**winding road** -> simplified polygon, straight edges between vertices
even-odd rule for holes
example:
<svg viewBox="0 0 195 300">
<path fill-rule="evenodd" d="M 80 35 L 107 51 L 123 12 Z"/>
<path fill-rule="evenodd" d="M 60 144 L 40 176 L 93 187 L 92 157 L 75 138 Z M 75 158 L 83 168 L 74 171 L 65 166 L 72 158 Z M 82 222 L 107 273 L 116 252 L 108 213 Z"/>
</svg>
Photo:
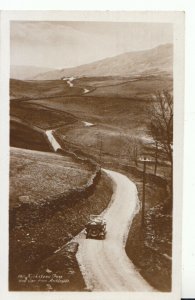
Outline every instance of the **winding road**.
<svg viewBox="0 0 195 300">
<path fill-rule="evenodd" d="M 114 191 L 110 205 L 102 214 L 107 224 L 107 232 L 106 239 L 104 240 L 85 239 L 84 234 L 80 234 L 76 239 L 79 244 L 79 249 L 77 253 L 77 259 L 87 287 L 87 289 L 94 291 L 138 291 L 142 292 L 154 290 L 143 278 L 135 268 L 133 264 L 126 255 L 125 248 L 126 241 L 132 220 L 139 207 L 136 185 L 125 176 L 114 171 L 104 170 L 112 180 L 114 185 Z"/>
<path fill-rule="evenodd" d="M 137 189 L 134 183 L 125 176 L 117 172 L 103 169 L 103 170 L 111 179 L 113 183 L 113 189 L 114 191 L 109 205 L 106 210 L 103 211 L 102 215 L 106 221 L 106 226 L 107 232 L 105 240 L 86 239 L 83 231 L 72 240 L 78 242 L 79 246 L 77 254 L 77 259 L 88 290 L 95 291 L 135 291 L 140 292 L 151 291 L 155 291 L 143 278 L 135 268 L 135 267 L 126 254 L 125 249 L 126 241 L 133 217 L 139 209 L 139 204 L 137 192 Z M 46 132 L 47 136 L 55 152 L 60 146 L 53 135 L 52 130 Z"/>
</svg>

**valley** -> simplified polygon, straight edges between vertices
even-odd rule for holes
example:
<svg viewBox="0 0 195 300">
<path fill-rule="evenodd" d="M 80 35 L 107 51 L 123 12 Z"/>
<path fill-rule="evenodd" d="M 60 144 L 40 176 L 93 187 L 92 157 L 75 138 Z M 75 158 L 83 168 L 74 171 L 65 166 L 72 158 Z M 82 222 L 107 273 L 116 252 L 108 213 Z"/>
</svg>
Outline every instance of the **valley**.
<svg viewBox="0 0 195 300">
<path fill-rule="evenodd" d="M 171 291 L 172 219 L 172 196 L 170 191 L 171 167 L 163 148 L 155 148 L 155 143 L 149 127 L 151 120 L 149 113 L 155 92 L 164 90 L 172 94 L 173 84 L 171 67 L 172 55 L 172 45 L 166 45 L 144 52 L 136 53 L 126 54 L 70 69 L 53 70 L 41 73 L 27 80 L 10 79 L 10 160 L 11 164 L 10 175 L 10 290 L 85 291 L 93 288 L 89 288 L 75 255 L 82 249 L 83 241 L 74 241 L 74 237 L 82 231 L 91 214 L 101 214 L 106 208 L 111 206 L 110 202 L 115 190 L 113 181 L 107 174 L 113 174 L 112 178 L 124 178 L 137 188 L 139 199 L 135 197 L 133 201 L 140 207 L 143 196 L 143 176 L 146 176 L 145 189 L 145 219 L 147 226 L 143 229 L 141 225 L 141 210 L 135 213 L 129 233 L 121 230 L 120 235 L 127 234 L 124 261 L 130 259 L 137 269 L 138 283 L 143 281 L 143 286 L 150 290 Z M 37 274 L 56 274 L 63 277 L 67 284 L 54 284 L 36 283 L 35 285 L 18 281 L 18 275 L 32 273 Z M 141 159 L 146 156 L 149 160 L 144 171 Z M 118 228 L 110 216 L 108 228 Z M 112 285 L 104 284 L 100 288 L 107 289 L 112 290 Z M 94 257 L 88 271 L 92 277 Z M 120 269 L 116 273 L 116 283 L 119 278 Z M 57 147 L 52 147 L 52 139 L 54 139 Z M 120 209 L 120 195 L 116 206 Z M 83 264 L 87 264 L 88 258 L 84 257 Z M 127 207 L 129 198 L 124 195 Z M 115 67 L 111 67 L 115 58 Z M 105 245 L 109 245 L 109 241 L 105 240 Z M 126 220 L 130 218 L 127 213 Z M 110 171 L 104 172 L 103 168 Z M 166 228 L 166 234 L 162 228 Z M 159 284 L 163 279 L 163 285 Z"/>
</svg>

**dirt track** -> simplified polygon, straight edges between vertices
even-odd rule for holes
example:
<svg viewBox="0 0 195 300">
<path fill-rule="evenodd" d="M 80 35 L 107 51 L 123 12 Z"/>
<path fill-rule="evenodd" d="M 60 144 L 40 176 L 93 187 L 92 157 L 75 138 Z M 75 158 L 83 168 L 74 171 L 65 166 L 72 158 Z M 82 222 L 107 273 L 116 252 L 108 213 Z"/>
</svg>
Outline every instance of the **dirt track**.
<svg viewBox="0 0 195 300">
<path fill-rule="evenodd" d="M 114 184 L 114 192 L 110 206 L 106 210 L 103 214 L 107 224 L 107 232 L 106 239 L 104 240 L 85 239 L 84 234 L 81 234 L 76 238 L 79 243 L 79 249 L 77 254 L 77 258 L 88 289 L 94 291 L 152 291 L 154 290 L 141 276 L 127 256 L 124 249 L 128 232 L 134 215 L 138 208 L 137 190 L 135 184 L 130 181 L 126 176 L 116 172 L 104 170 L 111 178 Z"/>
</svg>

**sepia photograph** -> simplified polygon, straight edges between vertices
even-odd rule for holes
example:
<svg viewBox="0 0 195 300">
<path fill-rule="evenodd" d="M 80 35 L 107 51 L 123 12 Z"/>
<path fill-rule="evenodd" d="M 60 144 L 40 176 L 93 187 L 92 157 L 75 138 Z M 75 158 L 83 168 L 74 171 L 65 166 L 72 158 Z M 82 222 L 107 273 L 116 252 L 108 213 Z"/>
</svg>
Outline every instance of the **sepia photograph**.
<svg viewBox="0 0 195 300">
<path fill-rule="evenodd" d="M 178 105 L 179 98 L 175 97 L 177 88 L 175 66 L 178 62 L 175 19 L 181 21 L 183 14 L 173 14 L 166 17 L 168 13 L 160 14 L 158 23 L 158 12 L 150 13 L 153 18 L 145 18 L 143 11 L 141 21 L 118 18 L 111 18 L 109 13 L 102 18 L 84 17 L 80 20 L 76 18 L 25 19 L 25 13 L 22 19 L 10 20 L 9 25 L 10 53 L 9 96 L 9 145 L 9 256 L 8 279 L 9 291 L 28 292 L 148 292 L 170 293 L 173 291 L 174 249 L 178 244 L 178 235 L 174 243 L 174 223 L 177 217 L 174 210 L 182 204 L 175 198 L 174 187 L 175 165 L 174 152 L 177 147 L 174 134 L 175 126 L 175 109 Z"/>
</svg>

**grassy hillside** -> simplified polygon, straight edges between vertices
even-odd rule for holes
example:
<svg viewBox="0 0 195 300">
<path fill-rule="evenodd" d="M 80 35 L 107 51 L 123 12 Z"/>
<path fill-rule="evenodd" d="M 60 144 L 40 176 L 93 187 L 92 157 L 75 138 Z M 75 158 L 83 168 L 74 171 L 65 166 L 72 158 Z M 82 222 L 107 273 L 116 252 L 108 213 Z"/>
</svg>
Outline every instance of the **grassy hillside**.
<svg viewBox="0 0 195 300">
<path fill-rule="evenodd" d="M 43 105 L 49 108 L 56 109 L 69 113 L 77 117 L 81 121 L 85 121 L 93 123 L 95 125 L 103 125 L 107 128 L 113 131 L 117 131 L 124 130 L 122 131 L 133 133 L 134 129 L 138 132 L 142 130 L 146 131 L 146 126 L 148 119 L 146 116 L 146 109 L 148 105 L 148 101 L 138 101 L 134 99 L 111 97 L 93 97 L 88 96 L 84 97 L 72 97 L 49 99 L 33 101 L 30 101 L 30 103 Z M 89 128 L 85 128 L 81 122 L 80 130 L 87 133 L 88 129 L 92 131 L 96 129 Z M 72 129 L 78 130 L 76 122 Z"/>
<path fill-rule="evenodd" d="M 172 78 L 164 76 L 148 76 L 136 78 L 128 78 L 110 77 L 96 77 L 92 78 L 86 77 L 74 79 L 74 87 L 88 88 L 90 92 L 82 95 L 72 96 L 68 95 L 61 97 L 56 96 L 51 98 L 46 98 L 34 100 L 31 94 L 31 100 L 25 101 L 11 101 L 11 115 L 23 120 L 29 124 L 37 126 L 45 130 L 51 128 L 55 128 L 58 135 L 67 142 L 75 144 L 81 149 L 83 148 L 86 152 L 97 156 L 100 140 L 102 140 L 102 150 L 105 155 L 111 155 L 111 157 L 123 156 L 126 162 L 128 158 L 128 149 L 130 146 L 129 138 L 136 136 L 143 138 L 149 134 L 147 127 L 149 120 L 147 112 L 148 106 L 150 105 L 148 100 L 156 89 L 172 89 Z M 154 157 L 154 149 L 148 149 L 146 153 L 152 152 Z M 90 123 L 94 126 L 86 126 L 86 122 Z"/>
<path fill-rule="evenodd" d="M 88 127 L 83 124 L 79 124 L 76 126 L 68 126 L 59 129 L 55 131 L 58 136 L 65 137 L 65 140 L 71 143 L 76 144 L 80 147 L 87 152 L 91 154 L 97 154 L 100 150 L 100 143 L 102 140 L 102 149 L 103 153 L 108 153 L 111 155 L 117 156 L 122 148 L 124 148 L 128 143 L 127 138 L 128 134 L 121 133 L 121 130 L 117 127 L 106 125 L 99 124 L 94 126 Z"/>
<path fill-rule="evenodd" d="M 30 127 L 15 121 L 11 120 L 10 125 L 10 146 L 20 148 L 36 150 L 43 151 L 51 151 L 51 149 L 43 133 L 37 131 Z"/>
<path fill-rule="evenodd" d="M 115 97 L 140 98 L 145 100 L 153 94 L 157 90 L 165 89 L 172 90 L 172 77 L 167 75 L 161 75 L 151 76 L 145 75 L 147 76 L 143 76 L 119 77 L 115 76 L 97 77 L 87 77 L 77 78 L 72 81 L 73 85 L 74 86 L 70 87 L 66 80 L 48 80 L 26 81 L 11 79 L 10 82 L 10 95 L 11 99 L 41 99 L 54 97 L 79 96 L 86 96 L 111 97 Z M 84 91 L 87 90 L 87 93 Z"/>
<path fill-rule="evenodd" d="M 89 178 L 90 178 L 91 172 L 79 164 L 74 162 L 71 158 L 62 156 L 56 154 L 13 148 L 11 148 L 10 155 L 10 208 L 16 205 L 17 206 L 24 197 L 25 201 L 38 203 L 40 201 L 50 196 L 62 193 L 76 186 L 79 187 L 86 183 Z"/>
<path fill-rule="evenodd" d="M 50 108 L 35 104 L 30 103 L 27 101 L 12 101 L 10 105 L 10 113 L 12 117 L 15 117 L 24 122 L 30 125 L 33 125 L 42 129 L 46 130 L 46 129 L 59 127 L 63 125 L 74 123 L 77 119 L 77 118 L 70 114 L 56 110 L 50 109 Z"/>
<path fill-rule="evenodd" d="M 95 192 L 69 204 L 65 201 L 58 201 L 57 196 L 66 191 L 76 187 L 82 187 L 91 177 L 91 171 L 83 164 L 76 163 L 71 158 L 51 153 L 11 148 L 10 157 L 10 209 L 12 213 L 10 221 L 10 237 L 9 244 L 10 248 L 9 267 L 9 286 L 10 290 L 34 290 L 59 290 L 63 291 L 70 290 L 83 290 L 85 286 L 75 256 L 76 249 L 72 251 L 67 249 L 56 254 L 55 251 L 62 247 L 75 235 L 82 230 L 88 220 L 91 213 L 99 213 L 105 209 L 111 197 L 112 193 L 111 183 L 109 179 L 103 174 L 97 183 Z M 60 276 L 65 280 L 66 284 L 61 284 L 57 282 L 50 282 L 49 288 L 47 282 L 37 280 L 33 281 L 30 280 L 24 281 L 21 276 L 28 276 L 30 273 L 32 277 L 37 275 L 44 276 L 48 275 L 48 272 L 54 276 Z M 55 200 L 54 207 L 49 208 L 43 205 L 48 196 L 55 195 Z"/>
<path fill-rule="evenodd" d="M 172 81 L 170 77 L 165 77 L 167 76 L 162 77 L 156 76 L 151 76 L 149 77 L 141 77 L 138 79 L 130 79 L 124 82 L 117 82 L 119 83 L 114 82 L 111 84 L 106 85 L 98 87 L 96 87 L 96 89 L 91 91 L 88 95 L 93 96 L 98 96 L 117 97 L 124 98 L 122 97 L 133 98 L 138 98 L 147 100 L 148 97 L 155 92 L 155 91 L 164 89 L 171 90 L 172 90 Z"/>
<path fill-rule="evenodd" d="M 90 87 L 94 88 L 104 86 L 119 84 L 126 82 L 135 78 L 136 77 L 129 77 L 111 76 L 106 76 L 90 77 L 85 76 L 77 78 L 76 78 L 74 82 L 76 86 L 86 87 Z"/>
<path fill-rule="evenodd" d="M 82 94 L 72 95 L 67 94 L 63 96 L 58 93 L 56 89 L 61 86 L 67 84 L 63 81 L 20 82 L 24 84 L 23 89 L 24 94 L 28 95 L 29 101 L 11 101 L 11 115 L 15 116 L 40 127 L 44 129 L 51 128 L 55 128 L 75 122 L 77 119 L 98 124 L 104 124 L 124 129 L 132 132 L 132 130 L 141 131 L 146 130 L 146 125 L 148 121 L 146 112 L 148 104 L 148 100 L 155 91 L 165 89 L 172 90 L 172 78 L 164 76 L 152 76 L 136 78 L 128 78 L 110 77 L 97 77 L 93 78 L 85 77 L 73 80 L 74 85 L 71 89 L 77 91 L 78 89 L 82 90 Z M 11 94 L 17 93 L 17 88 L 11 85 Z M 34 89 L 36 92 L 37 100 L 33 100 L 35 98 Z M 41 94 L 41 87 L 44 87 L 44 92 Z M 83 94 L 85 88 L 88 92 Z M 28 90 L 28 84 L 32 87 Z M 49 95 L 53 95 L 51 99 Z"/>
<path fill-rule="evenodd" d="M 82 94 L 83 90 L 82 89 L 78 87 L 73 88 L 69 86 L 67 82 L 62 80 L 54 80 L 50 81 L 48 80 L 38 81 L 40 80 L 34 81 L 25 81 L 13 79 L 11 79 L 10 82 L 10 98 L 13 99 L 21 98 L 23 99 L 36 98 L 40 98 L 56 96 L 73 95 L 77 95 Z"/>
</svg>

